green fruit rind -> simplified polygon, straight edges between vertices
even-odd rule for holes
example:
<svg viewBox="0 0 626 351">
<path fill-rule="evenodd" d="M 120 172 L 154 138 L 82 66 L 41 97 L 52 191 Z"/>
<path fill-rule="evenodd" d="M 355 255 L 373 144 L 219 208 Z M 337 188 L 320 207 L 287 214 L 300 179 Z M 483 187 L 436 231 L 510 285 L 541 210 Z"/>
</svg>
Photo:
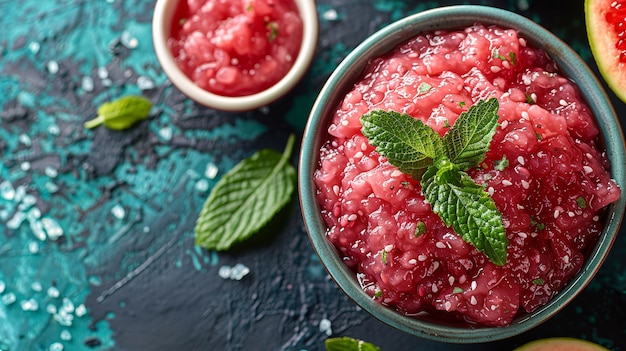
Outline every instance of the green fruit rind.
<svg viewBox="0 0 626 351">
<path fill-rule="evenodd" d="M 550 338 L 542 339 L 530 342 L 515 349 L 512 351 L 609 351 L 607 348 L 586 340 L 567 337 L 554 337 Z"/>
<path fill-rule="evenodd" d="M 585 14 L 585 20 L 588 39 L 593 56 L 601 74 L 611 90 L 614 92 L 617 97 L 626 103 L 626 65 L 619 62 L 620 53 L 615 46 L 618 40 L 617 36 L 610 24 L 606 21 L 605 17 L 610 8 L 611 0 L 585 0 L 584 4 Z"/>
</svg>

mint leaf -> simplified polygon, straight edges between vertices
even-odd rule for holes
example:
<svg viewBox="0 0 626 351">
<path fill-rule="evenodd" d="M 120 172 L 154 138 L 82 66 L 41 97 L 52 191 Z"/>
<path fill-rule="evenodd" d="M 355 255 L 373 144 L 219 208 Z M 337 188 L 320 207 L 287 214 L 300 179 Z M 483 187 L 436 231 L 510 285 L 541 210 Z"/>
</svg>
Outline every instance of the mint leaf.
<svg viewBox="0 0 626 351">
<path fill-rule="evenodd" d="M 414 179 L 418 179 L 424 171 L 433 161 L 436 156 L 442 153 L 443 147 L 440 136 L 431 128 L 418 119 L 393 111 L 375 110 L 361 116 L 362 131 L 372 145 L 376 147 L 379 154 L 388 158 L 389 162 L 405 173 L 411 175 Z"/>
<path fill-rule="evenodd" d="M 429 202 L 433 211 L 438 214 L 445 224 L 452 227 L 466 242 L 470 243 L 483 253 L 496 265 L 504 265 L 506 261 L 508 242 L 500 213 L 496 208 L 495 203 L 482 186 L 477 184 L 464 172 L 460 168 L 445 157 L 441 157 L 424 173 L 421 182 L 423 194 Z"/>
<path fill-rule="evenodd" d="M 325 340 L 325 345 L 326 351 L 380 351 L 380 348 L 370 343 L 360 340 L 348 337 L 339 337 L 335 338 L 330 338 Z"/>
<path fill-rule="evenodd" d="M 483 161 L 488 150 L 493 136 L 495 133 L 499 118 L 497 114 L 499 106 L 497 99 L 493 98 L 486 101 L 480 100 L 460 115 L 450 130 L 444 135 L 443 142 L 448 158 L 462 170 L 466 170 L 478 165 Z"/>
<path fill-rule="evenodd" d="M 129 95 L 110 102 L 106 102 L 99 106 L 97 112 L 98 116 L 91 120 L 85 122 L 84 126 L 89 129 L 102 125 L 110 129 L 117 130 L 121 130 L 129 128 L 138 122 L 144 120 L 149 116 L 152 105 L 151 101 L 141 96 Z"/>
<path fill-rule="evenodd" d="M 196 236 L 195 241 L 197 245 L 208 249 L 219 250 L 228 250 L 233 244 L 243 241 L 257 232 L 272 219 L 275 214 L 290 201 L 295 185 L 296 173 L 295 169 L 289 162 L 293 147 L 295 137 L 291 135 L 282 154 L 270 149 L 261 150 L 248 158 L 241 161 L 219 180 L 208 197 L 198 217 L 195 229 Z"/>
</svg>

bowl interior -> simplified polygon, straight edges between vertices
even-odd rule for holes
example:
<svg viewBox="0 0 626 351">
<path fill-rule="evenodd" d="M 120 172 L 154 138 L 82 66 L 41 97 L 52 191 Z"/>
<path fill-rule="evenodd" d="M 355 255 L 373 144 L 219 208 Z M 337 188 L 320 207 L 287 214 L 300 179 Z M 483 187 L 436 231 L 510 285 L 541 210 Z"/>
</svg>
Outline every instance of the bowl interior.
<svg viewBox="0 0 626 351">
<path fill-rule="evenodd" d="M 319 29 L 317 13 L 314 1 L 306 0 L 294 0 L 298 8 L 303 24 L 303 35 L 299 53 L 291 69 L 284 77 L 271 87 L 259 93 L 238 97 L 230 97 L 214 94 L 203 89 L 194 84 L 192 80 L 188 78 L 178 66 L 167 44 L 167 40 L 170 36 L 173 17 L 180 2 L 185 0 L 157 0 L 154 11 L 152 32 L 155 51 L 158 59 L 164 71 L 172 83 L 187 96 L 198 103 L 213 108 L 226 111 L 243 111 L 255 109 L 271 103 L 284 95 L 297 84 L 306 72 L 315 54 Z"/>
<path fill-rule="evenodd" d="M 412 15 L 390 25 L 372 35 L 347 56 L 330 77 L 320 93 L 312 109 L 304 134 L 299 165 L 299 187 L 303 218 L 313 246 L 331 276 L 342 290 L 361 307 L 380 320 L 396 328 L 412 334 L 440 341 L 469 343 L 491 341 L 505 338 L 521 333 L 534 327 L 551 317 L 575 297 L 589 282 L 598 270 L 616 237 L 626 204 L 624 196 L 608 208 L 605 227 L 598 241 L 590 250 L 585 264 L 582 269 L 557 296 L 547 304 L 532 313 L 519 315 L 509 326 L 500 328 L 474 326 L 453 321 L 445 322 L 434 320 L 427 315 L 406 317 L 374 301 L 360 287 L 353 272 L 344 265 L 336 249 L 325 237 L 326 226 L 320 215 L 320 208 L 316 199 L 316 190 L 312 180 L 314 171 L 319 161 L 319 150 L 327 136 L 327 129 L 334 111 L 347 92 L 360 77 L 369 60 L 384 54 L 405 41 L 421 33 L 442 29 L 459 29 L 475 23 L 493 24 L 516 29 L 532 45 L 546 50 L 556 62 L 564 75 L 568 76 L 576 82 L 597 119 L 612 166 L 612 175 L 620 186 L 626 184 L 624 172 L 625 158 L 624 140 L 619 122 L 608 97 L 597 79 L 581 58 L 566 44 L 535 22 L 514 13 L 490 7 L 466 5 L 434 9 Z"/>
</svg>

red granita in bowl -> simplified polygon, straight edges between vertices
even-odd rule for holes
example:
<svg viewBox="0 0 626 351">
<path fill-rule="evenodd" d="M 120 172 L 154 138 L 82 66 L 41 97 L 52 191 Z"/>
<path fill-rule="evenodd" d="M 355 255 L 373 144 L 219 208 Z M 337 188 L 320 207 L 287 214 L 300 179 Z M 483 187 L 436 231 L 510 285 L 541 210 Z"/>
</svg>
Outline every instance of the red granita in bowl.
<svg viewBox="0 0 626 351">
<path fill-rule="evenodd" d="M 294 0 L 187 0 L 180 1 L 173 19 L 170 38 L 168 44 L 177 62 L 186 75 L 198 86 L 210 92 L 225 96 L 245 96 L 260 92 L 274 85 L 288 73 L 298 56 L 303 38 L 303 23 Z"/>
<path fill-rule="evenodd" d="M 584 265 L 587 250 L 598 238 L 604 227 L 603 210 L 620 198 L 621 190 L 612 178 L 600 131 L 577 85 L 561 74 L 554 61 L 542 50 L 532 46 L 515 30 L 496 25 L 475 24 L 463 29 L 439 31 L 418 35 L 384 55 L 370 61 L 361 77 L 347 93 L 334 112 L 326 139 L 319 151 L 319 163 L 312 174 L 322 218 L 327 227 L 326 236 L 338 250 L 344 262 L 355 274 L 361 287 L 372 299 L 405 315 L 417 316 L 423 313 L 488 326 L 507 326 L 520 314 L 534 311 L 557 295 Z M 361 131 L 360 116 L 377 109 L 409 114 L 443 135 L 471 105 L 495 97 L 499 103 L 499 123 L 486 156 L 479 166 L 468 170 L 470 177 L 492 197 L 501 214 L 508 241 L 506 264 L 498 266 L 444 224 L 425 199 L 419 181 L 400 171 L 376 151 Z"/>
</svg>

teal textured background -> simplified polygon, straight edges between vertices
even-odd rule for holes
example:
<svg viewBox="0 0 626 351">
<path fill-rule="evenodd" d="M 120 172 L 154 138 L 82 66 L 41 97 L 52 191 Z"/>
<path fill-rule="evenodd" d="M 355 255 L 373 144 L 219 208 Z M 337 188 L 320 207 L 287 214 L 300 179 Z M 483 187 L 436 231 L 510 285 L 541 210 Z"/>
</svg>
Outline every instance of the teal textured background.
<svg viewBox="0 0 626 351">
<path fill-rule="evenodd" d="M 608 261 L 583 295 L 552 321 L 520 337 L 487 345 L 450 345 L 412 337 L 386 327 L 358 309 L 328 278 L 307 240 L 296 198 L 255 240 L 224 254 L 199 249 L 193 245 L 193 225 L 205 198 L 216 181 L 239 160 L 262 148 L 282 149 L 290 133 L 302 134 L 309 110 L 322 84 L 343 57 L 370 33 L 407 14 L 442 5 L 470 3 L 502 7 L 531 17 L 563 38 L 593 66 L 585 36 L 582 2 L 468 1 L 325 0 L 316 2 L 320 19 L 320 38 L 315 60 L 304 80 L 288 95 L 272 105 L 247 113 L 223 113 L 201 107 L 182 96 L 169 82 L 158 65 L 151 41 L 151 17 L 154 1 L 90 0 L 0 1 L 0 137 L 0 350 L 80 350 L 260 350 L 319 350 L 328 335 L 347 335 L 372 341 L 386 350 L 506 350 L 539 337 L 563 335 L 587 338 L 615 350 L 626 350 L 626 276 L 622 258 L 626 250 L 626 240 L 621 234 Z M 86 130 L 82 123 L 94 117 L 98 104 L 128 94 L 141 94 L 151 99 L 155 106 L 148 120 L 127 131 L 117 132 L 101 128 Z M 250 274 L 240 281 L 219 278 L 221 267 L 241 263 L 250 268 Z M 612 96 L 621 117 L 625 106 Z"/>
</svg>

